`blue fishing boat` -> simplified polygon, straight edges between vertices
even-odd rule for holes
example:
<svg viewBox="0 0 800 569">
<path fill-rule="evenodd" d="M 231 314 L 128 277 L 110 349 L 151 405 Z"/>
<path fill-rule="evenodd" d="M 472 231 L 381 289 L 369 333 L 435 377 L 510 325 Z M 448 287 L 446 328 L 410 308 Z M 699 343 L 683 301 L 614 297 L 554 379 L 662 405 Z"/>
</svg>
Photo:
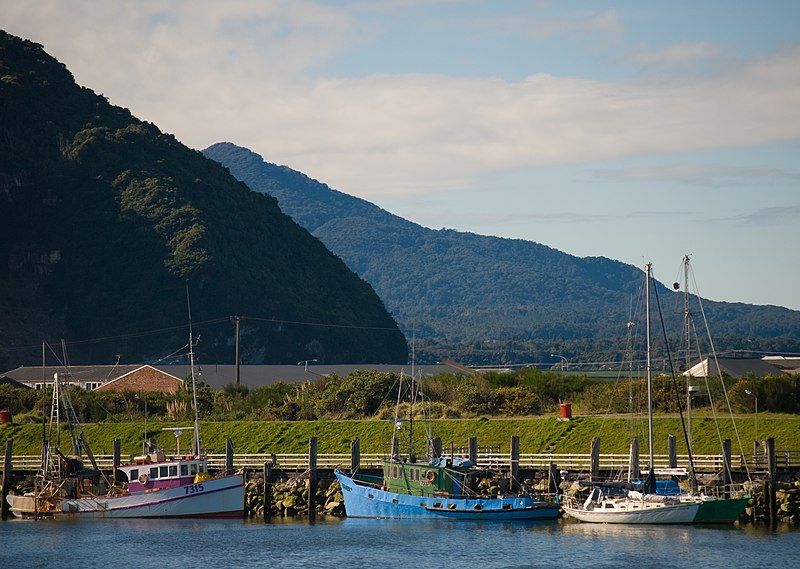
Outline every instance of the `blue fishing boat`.
<svg viewBox="0 0 800 569">
<path fill-rule="evenodd" d="M 527 494 L 483 496 L 477 491 L 480 478 L 487 475 L 487 471 L 476 467 L 471 461 L 458 457 L 434 458 L 427 462 L 406 462 L 388 459 L 383 461 L 383 478 L 366 476 L 358 473 L 349 475 L 337 469 L 335 473 L 340 484 L 347 517 L 378 518 L 441 518 L 459 520 L 556 520 L 559 514 L 559 504 L 556 496 L 536 496 Z"/>
</svg>

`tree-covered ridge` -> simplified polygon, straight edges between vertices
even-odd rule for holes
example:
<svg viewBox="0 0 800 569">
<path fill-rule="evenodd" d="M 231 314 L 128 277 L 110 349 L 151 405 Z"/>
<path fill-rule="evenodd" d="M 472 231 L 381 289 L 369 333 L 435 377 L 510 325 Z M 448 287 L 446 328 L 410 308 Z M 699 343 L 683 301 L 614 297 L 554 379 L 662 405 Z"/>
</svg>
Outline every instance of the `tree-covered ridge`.
<svg viewBox="0 0 800 569">
<path fill-rule="evenodd" d="M 201 322 L 237 314 L 274 319 L 379 328 L 383 331 L 247 322 L 242 335 L 245 362 L 291 363 L 312 357 L 327 362 L 406 362 L 406 341 L 372 288 L 315 238 L 280 211 L 275 198 L 251 192 L 225 169 L 156 128 L 76 83 L 67 69 L 38 46 L 0 31 L 0 208 L 5 217 L 0 246 L 0 328 L 5 337 L 0 362 L 4 368 L 31 359 L 31 352 L 16 348 L 37 343 L 42 338 L 97 338 L 179 326 L 186 322 L 185 283 L 190 283 L 195 320 Z M 112 364 L 117 353 L 127 362 L 166 354 L 181 346 L 185 330 L 72 346 L 72 360 Z M 200 328 L 198 351 L 202 360 L 224 362 L 232 360 L 232 324 L 226 320 Z"/>
<path fill-rule="evenodd" d="M 217 143 L 204 151 L 205 155 L 222 163 L 253 190 L 277 197 L 281 208 L 343 258 L 350 268 L 371 283 L 408 335 L 414 325 L 423 356 L 431 361 L 452 357 L 471 363 L 530 361 L 549 361 L 551 352 L 586 359 L 607 358 L 624 349 L 624 338 L 633 300 L 642 288 L 642 269 L 603 257 L 580 258 L 531 241 L 485 236 L 451 230 L 432 230 L 395 216 L 364 200 L 347 195 L 291 169 L 266 162 L 259 155 L 230 143 Z M 720 349 L 773 350 L 800 351 L 800 313 L 782 307 L 703 301 Z M 658 284 L 668 328 L 678 336 L 683 310 L 683 296 Z"/>
</svg>

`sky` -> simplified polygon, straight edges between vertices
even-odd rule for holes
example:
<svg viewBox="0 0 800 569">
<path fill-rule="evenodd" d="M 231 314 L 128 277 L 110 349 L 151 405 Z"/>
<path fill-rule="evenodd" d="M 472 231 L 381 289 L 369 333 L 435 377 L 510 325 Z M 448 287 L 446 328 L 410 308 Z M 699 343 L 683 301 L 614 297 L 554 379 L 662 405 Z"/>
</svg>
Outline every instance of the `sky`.
<svg viewBox="0 0 800 569">
<path fill-rule="evenodd" d="M 780 305 L 800 310 L 800 228 L 800 1 L 585 2 L 444 0 L 308 1 L 150 1 L 0 0 L 0 27 L 38 43 L 70 68 L 78 81 L 199 150 L 217 141 L 230 141 L 425 226 L 533 240 L 578 256 L 605 256 L 640 266 L 652 260 L 656 277 L 668 284 L 677 278 L 682 256 L 690 253 L 701 295 L 716 300 Z"/>
</svg>

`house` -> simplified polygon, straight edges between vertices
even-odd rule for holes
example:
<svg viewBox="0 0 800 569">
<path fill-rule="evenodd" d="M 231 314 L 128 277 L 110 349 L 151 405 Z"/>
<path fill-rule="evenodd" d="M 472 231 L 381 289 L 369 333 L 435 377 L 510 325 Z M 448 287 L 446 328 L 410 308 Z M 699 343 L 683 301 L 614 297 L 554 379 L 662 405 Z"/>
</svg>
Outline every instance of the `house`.
<svg viewBox="0 0 800 569">
<path fill-rule="evenodd" d="M 775 376 L 785 373 L 781 369 L 759 358 L 720 358 L 706 358 L 695 364 L 682 374 L 685 376 L 698 377 L 706 377 L 719 375 L 719 369 L 724 374 L 735 379 L 750 375 L 759 376 L 771 375 Z"/>
<path fill-rule="evenodd" d="M 62 366 L 23 366 L 1 374 L 20 385 L 40 390 L 44 386 L 52 386 L 56 379 L 69 385 L 88 390 L 95 390 L 110 384 L 115 385 L 109 390 L 120 391 L 160 391 L 170 393 L 175 393 L 183 381 L 173 375 L 148 365 L 137 364 L 133 365 L 99 365 L 93 366 L 79 365 L 66 368 Z"/>
</svg>

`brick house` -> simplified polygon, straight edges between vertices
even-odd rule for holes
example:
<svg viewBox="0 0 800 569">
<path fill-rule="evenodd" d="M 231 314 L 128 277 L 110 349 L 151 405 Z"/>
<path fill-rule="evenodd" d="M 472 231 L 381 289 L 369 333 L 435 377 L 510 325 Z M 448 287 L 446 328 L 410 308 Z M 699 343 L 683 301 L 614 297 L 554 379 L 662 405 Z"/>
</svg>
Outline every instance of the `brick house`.
<svg viewBox="0 0 800 569">
<path fill-rule="evenodd" d="M 95 388 L 95 391 L 138 392 L 150 392 L 175 393 L 180 389 L 184 381 L 173 375 L 149 365 L 143 365 Z"/>
</svg>

